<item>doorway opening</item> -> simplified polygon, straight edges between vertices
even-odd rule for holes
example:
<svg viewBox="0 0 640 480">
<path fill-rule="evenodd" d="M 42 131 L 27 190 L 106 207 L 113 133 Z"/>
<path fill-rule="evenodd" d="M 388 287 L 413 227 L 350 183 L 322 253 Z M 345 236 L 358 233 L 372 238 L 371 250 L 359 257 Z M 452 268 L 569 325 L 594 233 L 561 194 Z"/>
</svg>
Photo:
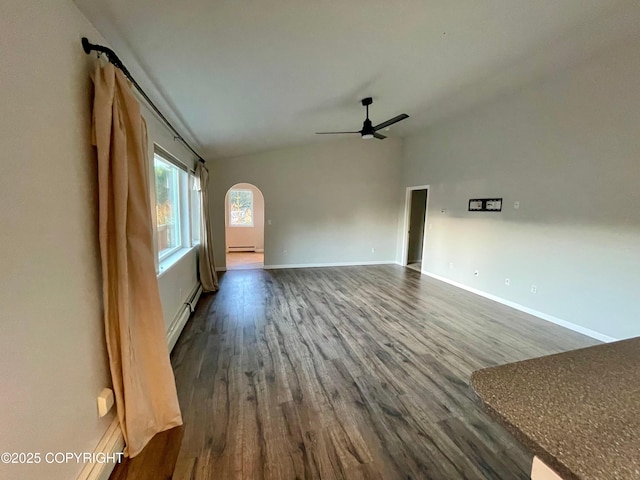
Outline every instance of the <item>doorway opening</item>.
<svg viewBox="0 0 640 480">
<path fill-rule="evenodd" d="M 264 265 L 264 213 L 265 209 L 263 193 L 256 186 L 248 183 L 239 183 L 230 187 L 225 196 L 225 236 L 226 270 L 262 269 Z"/>
<path fill-rule="evenodd" d="M 403 264 L 409 268 L 421 272 L 424 259 L 424 249 L 426 237 L 427 223 L 428 196 L 429 186 L 424 186 L 408 187 L 407 190 L 405 214 L 405 229 L 403 255 Z"/>
</svg>

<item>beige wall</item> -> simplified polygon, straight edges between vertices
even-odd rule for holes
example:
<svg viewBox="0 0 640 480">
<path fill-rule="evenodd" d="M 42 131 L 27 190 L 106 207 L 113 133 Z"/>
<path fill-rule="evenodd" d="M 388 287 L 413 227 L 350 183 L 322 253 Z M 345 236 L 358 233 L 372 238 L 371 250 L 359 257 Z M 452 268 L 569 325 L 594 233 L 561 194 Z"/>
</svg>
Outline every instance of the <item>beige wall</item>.
<svg viewBox="0 0 640 480">
<path fill-rule="evenodd" d="M 105 42 L 70 0 L 47 2 L 32 0 L 5 0 L 0 5 L 0 46 L 2 67 L 0 71 L 0 205 L 0 315 L 3 332 L 0 339 L 0 445 L 3 452 L 92 452 L 114 416 L 98 419 L 96 397 L 103 388 L 110 386 L 102 319 L 100 266 L 97 233 L 96 161 L 90 139 L 92 84 L 89 76 L 95 60 L 83 53 L 80 38 L 87 35 L 94 42 Z M 0 464 L 0 479 L 74 479 L 84 466 L 76 464 L 51 465 L 44 463 L 38 465 L 22 466 Z M 163 304 L 171 310 L 176 300 L 165 293 L 192 287 L 195 270 L 195 254 L 183 261 L 191 264 L 164 283 Z M 150 142 L 156 141 L 176 155 L 190 160 L 150 114 L 145 114 L 149 124 Z"/>
<path fill-rule="evenodd" d="M 404 186 L 431 184 L 424 270 L 617 339 L 640 335 L 640 134 L 640 97 L 638 87 L 640 76 L 640 43 L 629 43 L 611 48 L 586 63 L 531 85 L 406 139 L 403 172 Z M 467 213 L 469 198 L 504 197 L 503 213 Z M 537 294 L 531 294 L 531 285 L 537 285 Z M 520 201 L 520 209 L 514 209 L 515 201 Z"/>
<path fill-rule="evenodd" d="M 246 183 L 239 183 L 230 188 L 249 190 L 253 192 L 254 212 L 254 223 L 253 227 L 233 227 L 229 226 L 229 190 L 225 197 L 225 240 L 227 249 L 233 246 L 255 246 L 257 251 L 264 251 L 264 228 L 265 224 L 264 209 L 264 198 L 261 191 L 253 185 Z"/>
<path fill-rule="evenodd" d="M 399 206 L 398 193 L 401 142 L 390 137 L 385 141 L 343 140 L 282 149 L 237 158 L 212 161 L 211 206 L 213 220 L 215 253 L 218 266 L 222 266 L 225 255 L 225 195 L 230 187 L 239 182 L 251 183 L 262 191 L 265 201 L 265 266 L 284 265 L 385 262 L 395 260 L 396 238 Z"/>
<path fill-rule="evenodd" d="M 6 0 L 0 5 L 2 66 L 0 70 L 0 133 L 1 137 L 0 210 L 0 303 L 3 333 L 0 337 L 0 440 L 1 450 L 11 452 L 92 451 L 102 436 L 112 416 L 101 419 L 97 417 L 96 398 L 102 388 L 110 385 L 103 332 L 96 208 L 96 163 L 90 140 L 90 103 L 92 88 L 89 76 L 93 63 L 80 48 L 80 36 L 100 37 L 69 0 L 46 2 L 31 0 Z M 83 465 L 48 465 L 44 463 L 32 466 L 0 465 L 0 479 L 74 479 Z"/>
</svg>

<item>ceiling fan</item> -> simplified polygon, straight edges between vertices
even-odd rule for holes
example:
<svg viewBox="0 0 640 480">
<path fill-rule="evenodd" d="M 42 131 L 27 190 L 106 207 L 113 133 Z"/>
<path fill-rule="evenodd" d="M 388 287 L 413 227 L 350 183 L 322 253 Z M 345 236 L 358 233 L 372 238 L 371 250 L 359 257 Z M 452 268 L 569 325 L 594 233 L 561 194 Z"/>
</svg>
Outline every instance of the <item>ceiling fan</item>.
<svg viewBox="0 0 640 480">
<path fill-rule="evenodd" d="M 376 138 L 382 140 L 388 138 L 377 131 L 386 128 L 409 117 L 409 115 L 403 113 L 377 125 L 373 126 L 369 118 L 369 105 L 373 104 L 373 100 L 370 96 L 361 100 L 362 105 L 366 107 L 366 118 L 363 124 L 363 128 L 359 131 L 337 132 L 315 132 L 318 134 L 361 134 L 361 139 L 369 139 Z"/>
</svg>

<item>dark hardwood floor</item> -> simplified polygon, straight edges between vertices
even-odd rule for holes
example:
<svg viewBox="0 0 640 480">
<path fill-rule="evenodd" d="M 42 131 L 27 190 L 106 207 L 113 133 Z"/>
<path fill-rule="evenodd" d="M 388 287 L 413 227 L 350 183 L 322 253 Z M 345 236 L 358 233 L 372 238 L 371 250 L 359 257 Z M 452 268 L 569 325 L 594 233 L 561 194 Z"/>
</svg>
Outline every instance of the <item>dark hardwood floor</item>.
<svg viewBox="0 0 640 480">
<path fill-rule="evenodd" d="M 201 297 L 194 319 L 189 322 L 171 355 L 184 419 L 181 445 L 163 449 L 178 452 L 174 480 L 226 479 L 528 479 L 531 457 L 513 438 L 484 414 L 469 387 L 470 372 L 479 368 L 596 344 L 596 341 L 397 266 L 370 266 L 311 269 L 233 271 L 223 275 L 219 293 Z M 136 476 L 116 478 L 172 478 L 156 464 L 147 461 Z"/>
</svg>

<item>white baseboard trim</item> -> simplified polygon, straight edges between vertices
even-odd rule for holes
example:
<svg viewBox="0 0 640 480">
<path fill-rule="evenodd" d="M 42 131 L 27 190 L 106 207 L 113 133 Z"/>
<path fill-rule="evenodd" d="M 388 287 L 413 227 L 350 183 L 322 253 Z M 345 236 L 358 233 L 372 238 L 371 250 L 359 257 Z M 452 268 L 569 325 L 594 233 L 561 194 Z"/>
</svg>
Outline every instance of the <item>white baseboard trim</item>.
<svg viewBox="0 0 640 480">
<path fill-rule="evenodd" d="M 167 342 L 169 347 L 169 351 L 171 352 L 189 318 L 195 309 L 195 307 L 203 291 L 200 283 L 198 283 L 192 290 L 185 303 L 184 307 L 175 317 L 167 332 Z"/>
<path fill-rule="evenodd" d="M 331 267 L 354 266 L 386 265 L 393 264 L 397 263 L 394 261 L 361 261 L 359 262 L 347 262 L 325 263 L 292 264 L 270 265 L 266 265 L 262 268 L 267 269 L 283 269 L 306 268 L 318 268 Z"/>
<path fill-rule="evenodd" d="M 108 458 L 115 458 L 115 454 L 123 452 L 124 448 L 124 438 L 122 434 L 117 416 L 116 416 L 111 423 L 93 453 L 105 453 Z M 116 462 L 96 463 L 87 463 L 77 478 L 77 480 L 108 480 L 117 463 Z"/>
<path fill-rule="evenodd" d="M 618 339 L 611 337 L 595 331 L 550 315 L 488 293 L 430 272 L 424 271 L 420 273 L 449 284 L 517 310 L 539 318 L 543 320 L 547 321 L 606 343 L 617 341 Z"/>
</svg>

